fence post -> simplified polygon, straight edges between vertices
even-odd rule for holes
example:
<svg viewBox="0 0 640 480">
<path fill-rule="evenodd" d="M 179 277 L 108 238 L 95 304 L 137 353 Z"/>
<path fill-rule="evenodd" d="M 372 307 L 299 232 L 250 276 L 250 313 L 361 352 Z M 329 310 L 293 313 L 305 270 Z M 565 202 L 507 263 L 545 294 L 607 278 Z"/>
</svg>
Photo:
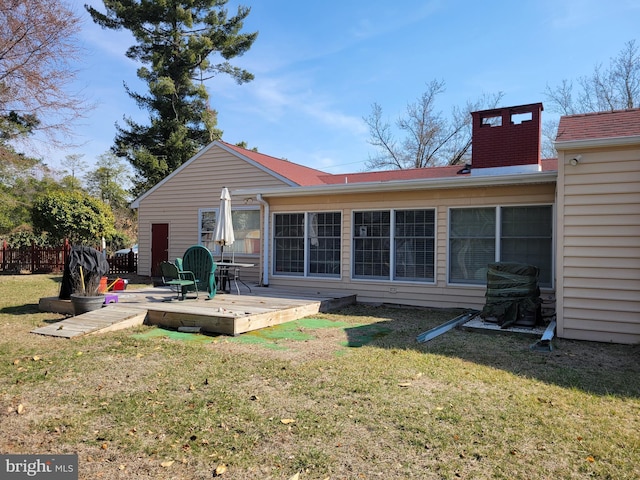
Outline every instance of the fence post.
<svg viewBox="0 0 640 480">
<path fill-rule="evenodd" d="M 32 239 L 31 246 L 31 273 L 37 272 L 36 271 L 36 254 L 35 243 Z"/>
<path fill-rule="evenodd" d="M 2 271 L 6 271 L 7 267 L 7 262 L 6 258 L 7 252 L 6 254 L 8 244 L 7 244 L 6 240 L 3 240 L 2 253 Z"/>
<path fill-rule="evenodd" d="M 63 266 L 62 270 L 64 274 L 65 265 L 66 266 L 67 264 L 67 260 L 70 254 L 70 247 L 69 243 L 68 238 L 65 238 L 63 244 Z"/>
<path fill-rule="evenodd" d="M 130 273 L 134 271 L 134 256 L 133 249 L 131 249 L 128 253 L 128 260 L 127 271 Z"/>
</svg>

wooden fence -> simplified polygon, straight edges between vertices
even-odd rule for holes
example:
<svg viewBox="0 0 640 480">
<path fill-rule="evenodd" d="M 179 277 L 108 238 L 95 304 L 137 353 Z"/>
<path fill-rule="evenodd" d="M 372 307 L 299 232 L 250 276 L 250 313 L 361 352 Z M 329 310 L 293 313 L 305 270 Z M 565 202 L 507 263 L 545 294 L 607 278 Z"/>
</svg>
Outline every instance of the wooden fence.
<svg viewBox="0 0 640 480">
<path fill-rule="evenodd" d="M 33 244 L 27 247 L 9 248 L 4 240 L 0 254 L 0 272 L 7 273 L 62 273 L 71 248 L 68 240 L 58 247 L 41 247 Z M 110 268 L 109 274 L 137 273 L 137 255 L 131 251 L 125 255 L 107 257 Z"/>
</svg>

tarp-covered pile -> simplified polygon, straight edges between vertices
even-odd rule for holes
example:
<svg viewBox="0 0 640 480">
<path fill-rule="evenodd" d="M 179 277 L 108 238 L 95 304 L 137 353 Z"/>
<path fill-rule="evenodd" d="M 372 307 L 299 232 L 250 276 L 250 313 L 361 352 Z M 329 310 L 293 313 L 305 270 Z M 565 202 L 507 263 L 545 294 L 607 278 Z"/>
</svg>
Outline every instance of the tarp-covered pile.
<svg viewBox="0 0 640 480">
<path fill-rule="evenodd" d="M 77 280 L 80 267 L 82 267 L 85 287 L 91 282 L 98 280 L 109 272 L 109 265 L 102 252 L 90 247 L 84 246 L 73 246 L 71 250 L 64 269 L 59 298 L 68 300 L 75 290 L 74 279 Z"/>
<path fill-rule="evenodd" d="M 502 329 L 514 326 L 526 326 L 533 327 L 541 321 L 541 307 L 540 290 L 538 284 L 539 269 L 534 266 L 524 264 L 499 262 L 488 265 L 486 303 L 480 315 L 485 320 L 500 325 Z"/>
</svg>

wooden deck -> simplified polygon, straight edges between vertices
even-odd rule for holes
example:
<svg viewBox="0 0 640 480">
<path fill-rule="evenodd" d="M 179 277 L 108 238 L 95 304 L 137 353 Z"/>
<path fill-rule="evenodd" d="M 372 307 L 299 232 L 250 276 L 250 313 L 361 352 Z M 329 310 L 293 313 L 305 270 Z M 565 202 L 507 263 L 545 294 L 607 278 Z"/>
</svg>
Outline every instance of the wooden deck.
<svg viewBox="0 0 640 480">
<path fill-rule="evenodd" d="M 356 302 L 356 295 L 342 292 L 316 292 L 279 289 L 275 287 L 252 287 L 252 292 L 239 295 L 226 293 L 218 294 L 208 301 L 203 297 L 181 301 L 175 300 L 175 293 L 166 287 L 159 287 L 118 293 L 118 302 L 110 304 L 99 310 L 68 318 L 62 321 L 35 329 L 31 333 L 70 338 L 81 335 L 118 330 L 145 323 L 171 328 L 189 328 L 208 333 L 235 335 L 295 320 L 321 312 L 325 312 Z M 40 300 L 39 310 L 72 315 L 71 301 L 48 297 Z"/>
</svg>

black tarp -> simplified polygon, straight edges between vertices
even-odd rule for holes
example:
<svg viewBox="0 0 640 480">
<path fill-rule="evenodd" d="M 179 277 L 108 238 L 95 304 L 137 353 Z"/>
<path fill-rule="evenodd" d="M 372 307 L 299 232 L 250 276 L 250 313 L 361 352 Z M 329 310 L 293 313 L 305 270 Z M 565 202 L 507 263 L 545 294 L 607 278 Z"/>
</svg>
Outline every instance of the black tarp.
<svg viewBox="0 0 640 480">
<path fill-rule="evenodd" d="M 514 325 L 527 326 L 536 326 L 541 320 L 541 307 L 540 291 L 538 283 L 539 269 L 535 266 L 517 263 L 498 262 L 488 265 L 487 280 L 486 302 L 480 316 L 487 321 L 496 323 L 504 329 Z"/>
<path fill-rule="evenodd" d="M 68 300 L 74 291 L 74 284 L 79 276 L 79 267 L 82 266 L 83 273 L 86 286 L 93 282 L 99 281 L 100 278 L 109 272 L 109 265 L 103 253 L 93 248 L 85 246 L 73 246 L 65 265 L 64 269 L 59 298 Z"/>
</svg>

